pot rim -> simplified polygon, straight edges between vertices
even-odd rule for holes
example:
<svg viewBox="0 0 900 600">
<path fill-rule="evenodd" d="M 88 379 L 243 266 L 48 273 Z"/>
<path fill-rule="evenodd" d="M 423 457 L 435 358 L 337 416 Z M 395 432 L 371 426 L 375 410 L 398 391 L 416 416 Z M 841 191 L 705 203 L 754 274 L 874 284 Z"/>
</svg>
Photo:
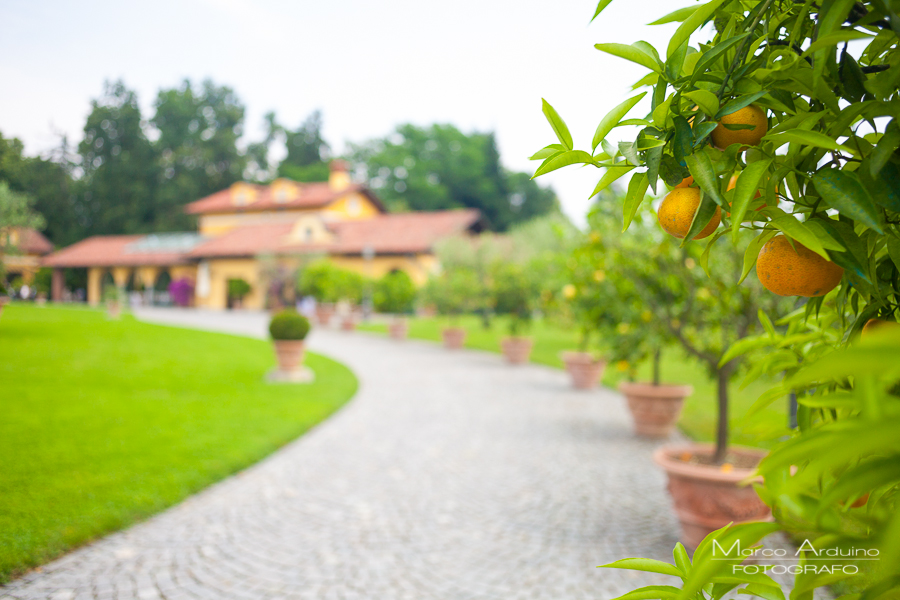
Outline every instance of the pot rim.
<svg viewBox="0 0 900 600">
<path fill-rule="evenodd" d="M 302 345 L 305 343 L 305 340 L 282 340 L 272 339 L 273 343 L 277 346 L 283 345 L 286 346 L 291 345 L 289 346 Z"/>
<path fill-rule="evenodd" d="M 588 362 L 591 364 L 606 364 L 608 361 L 604 358 L 596 358 L 591 352 L 567 350 L 559 353 L 560 359 L 567 363 L 570 360 L 574 362 Z M 583 359 L 589 359 L 587 360 L 581 360 Z"/>
<path fill-rule="evenodd" d="M 712 465 L 690 464 L 675 459 L 672 455 L 687 451 L 693 453 L 705 451 L 713 452 L 715 448 L 711 443 L 686 442 L 677 444 L 664 445 L 656 449 L 653 454 L 653 461 L 669 474 L 673 474 L 694 479 L 727 483 L 739 483 L 749 479 L 752 482 L 761 482 L 762 478 L 755 476 L 757 469 L 735 467 L 731 472 L 723 472 L 716 466 Z M 758 456 L 761 460 L 768 454 L 767 450 L 737 445 L 730 445 L 729 450 L 740 454 Z"/>
<path fill-rule="evenodd" d="M 443 333 L 451 332 L 459 332 L 466 333 L 466 329 L 462 327 L 446 327 L 441 330 L 443 335 Z"/>
<path fill-rule="evenodd" d="M 688 384 L 671 384 L 663 383 L 656 385 L 650 382 L 639 382 L 621 381 L 618 386 L 619 390 L 627 395 L 630 392 L 638 393 L 642 395 L 662 397 L 683 396 L 685 397 L 691 395 L 694 391 L 693 386 Z"/>
<path fill-rule="evenodd" d="M 530 336 L 505 336 L 501 338 L 501 342 L 525 342 L 534 343 L 534 338 Z"/>
</svg>

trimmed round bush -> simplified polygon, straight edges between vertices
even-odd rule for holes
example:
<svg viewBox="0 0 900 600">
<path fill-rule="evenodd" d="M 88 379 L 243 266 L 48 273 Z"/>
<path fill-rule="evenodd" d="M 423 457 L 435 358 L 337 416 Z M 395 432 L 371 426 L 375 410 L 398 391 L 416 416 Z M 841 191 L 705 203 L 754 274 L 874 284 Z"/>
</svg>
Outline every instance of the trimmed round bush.
<svg viewBox="0 0 900 600">
<path fill-rule="evenodd" d="M 269 329 L 271 337 L 275 340 L 303 340 L 309 334 L 310 326 L 308 319 L 293 309 L 286 309 L 274 315 L 270 322 Z"/>
</svg>

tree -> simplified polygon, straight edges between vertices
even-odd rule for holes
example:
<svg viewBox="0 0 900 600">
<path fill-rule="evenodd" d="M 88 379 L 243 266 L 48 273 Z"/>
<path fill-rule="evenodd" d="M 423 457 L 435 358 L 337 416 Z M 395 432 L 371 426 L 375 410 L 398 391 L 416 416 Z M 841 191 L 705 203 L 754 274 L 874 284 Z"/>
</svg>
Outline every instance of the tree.
<svg viewBox="0 0 900 600">
<path fill-rule="evenodd" d="M 413 310 L 417 292 L 414 282 L 405 271 L 398 270 L 387 273 L 375 283 L 373 294 L 373 305 L 378 312 L 400 314 L 409 313 Z"/>
<path fill-rule="evenodd" d="M 181 209 L 184 204 L 226 188 L 242 178 L 248 158 L 239 151 L 237 142 L 242 133 L 245 108 L 231 88 L 214 84 L 211 80 L 205 80 L 198 90 L 189 80 L 185 80 L 179 87 L 160 91 L 155 102 L 155 115 L 151 121 L 160 133 L 155 145 L 160 159 L 160 186 L 154 214 L 154 226 L 165 230 L 182 229 L 190 226 L 190 219 Z"/>
<path fill-rule="evenodd" d="M 552 191 L 540 188 L 526 176 L 508 173 L 501 165 L 493 133 L 465 134 L 452 125 L 433 125 L 427 128 L 407 124 L 397 127 L 395 132 L 387 137 L 352 146 L 352 161 L 365 166 L 373 187 L 392 210 L 436 210 L 467 207 L 480 209 L 494 230 L 503 231 L 513 224 L 552 211 L 558 204 Z"/>
<path fill-rule="evenodd" d="M 875 1 L 792 2 L 714 0 L 673 12 L 655 23 L 680 22 L 663 60 L 650 44 L 597 44 L 597 49 L 638 63 L 651 71 L 635 87 L 651 86 L 651 112 L 643 118 L 625 119 L 647 92 L 626 100 L 600 121 L 590 152 L 574 150 L 568 127 L 546 101 L 543 109 L 559 140 L 538 152 L 538 175 L 571 164 L 590 164 L 604 169 L 597 192 L 634 169 L 623 207 L 626 228 L 640 209 L 648 186 L 656 190 L 659 179 L 676 186 L 689 176 L 700 188 L 684 241 L 687 246 L 710 223 L 721 217 L 727 225 L 713 234 L 700 258 L 712 260 L 719 250 L 715 241 L 727 231 L 738 245 L 747 229 L 757 234 L 744 253 L 741 279 L 769 264 L 769 241 L 786 238 L 791 246 L 781 254 L 798 265 L 797 257 L 843 276 L 823 287 L 813 287 L 799 310 L 775 322 L 761 317 L 766 335 L 736 341 L 720 360 L 720 365 L 757 347 L 772 355 L 755 372 L 788 372 L 786 381 L 759 399 L 759 407 L 791 390 L 799 396 L 798 425 L 794 438 L 777 447 L 759 466 L 765 482 L 759 493 L 771 506 L 778 525 L 750 525 L 712 533 L 689 563 L 674 552 L 683 589 L 671 591 L 679 600 L 702 596 L 707 588 L 716 600 L 737 584 L 751 584 L 739 591 L 768 598 L 782 597 L 781 587 L 768 577 L 736 578 L 727 561 L 714 562 L 708 553 L 713 537 L 752 544 L 774 528 L 785 528 L 807 538 L 818 556 L 847 556 L 848 549 L 865 548 L 868 556 L 880 556 L 879 564 L 825 573 L 799 570 L 791 598 L 811 598 L 815 588 L 844 579 L 856 598 L 895 597 L 900 589 L 900 474 L 897 470 L 898 388 L 897 353 L 900 346 L 900 200 L 895 183 L 900 177 L 900 132 L 897 117 L 900 18 L 894 3 Z M 617 125 L 638 125 L 637 138 L 613 146 L 606 138 Z M 713 40 L 691 47 L 690 37 L 706 22 L 714 24 Z M 816 270 L 805 267 L 792 269 L 791 278 L 807 278 Z M 729 587 L 705 587 L 725 575 L 732 576 Z M 611 2 L 600 0 L 595 17 Z"/>
<path fill-rule="evenodd" d="M 30 196 L 10 190 L 8 184 L 0 181 L 0 284 L 5 285 L 5 274 L 3 256 L 8 253 L 16 251 L 16 246 L 11 239 L 12 230 L 18 228 L 41 228 L 44 224 L 43 217 L 33 209 L 33 200 Z"/>
<path fill-rule="evenodd" d="M 87 234 L 148 232 L 154 230 L 157 211 L 155 200 L 159 177 L 156 151 L 146 135 L 136 94 L 119 81 L 105 84 L 104 94 L 100 99 L 92 101 L 92 108 L 84 128 L 84 137 L 79 146 L 83 175 L 78 186 L 77 209 L 84 221 Z"/>
<path fill-rule="evenodd" d="M 292 131 L 283 127 L 279 128 L 284 134 L 287 153 L 278 168 L 278 175 L 298 181 L 328 181 L 329 172 L 327 160 L 330 152 L 330 147 L 324 139 L 322 132 L 323 125 L 321 112 L 317 110 L 308 116 L 298 129 Z"/>
<path fill-rule="evenodd" d="M 43 215 L 45 221 L 42 231 L 54 242 L 61 245 L 72 243 L 83 238 L 84 225 L 75 203 L 73 182 L 70 173 L 72 164 L 67 140 L 63 137 L 54 158 L 25 157 L 23 143 L 16 138 L 6 139 L 0 133 L 0 181 L 6 181 L 10 190 L 27 194 L 34 199 L 34 210 Z"/>
</svg>

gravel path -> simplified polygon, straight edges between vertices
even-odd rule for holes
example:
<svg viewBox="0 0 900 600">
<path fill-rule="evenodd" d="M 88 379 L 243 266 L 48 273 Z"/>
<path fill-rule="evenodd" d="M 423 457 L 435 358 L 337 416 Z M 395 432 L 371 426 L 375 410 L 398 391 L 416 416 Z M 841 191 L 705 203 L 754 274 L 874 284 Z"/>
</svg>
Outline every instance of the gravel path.
<svg viewBox="0 0 900 600">
<path fill-rule="evenodd" d="M 68 554 L 0 589 L 0 598 L 331 599 L 608 599 L 654 580 L 648 575 L 595 567 L 627 555 L 668 559 L 678 536 L 661 472 L 650 465 L 655 443 L 634 438 L 621 397 L 609 391 L 577 392 L 569 389 L 565 373 L 540 366 L 510 367 L 494 354 L 470 351 L 449 352 L 435 344 L 413 341 L 399 343 L 369 334 L 318 330 L 309 338 L 312 349 L 348 364 L 362 382 L 357 397 L 325 423 L 249 469 L 215 485 L 147 521 Z M 258 336 L 265 335 L 265 315 L 154 309 L 139 311 L 144 320 Z"/>
</svg>

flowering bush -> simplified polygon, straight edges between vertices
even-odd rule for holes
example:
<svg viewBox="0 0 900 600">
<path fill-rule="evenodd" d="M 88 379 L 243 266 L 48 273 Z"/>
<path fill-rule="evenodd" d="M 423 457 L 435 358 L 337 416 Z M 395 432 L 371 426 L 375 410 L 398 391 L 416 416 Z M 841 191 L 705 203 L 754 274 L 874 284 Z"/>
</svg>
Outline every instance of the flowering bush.
<svg viewBox="0 0 900 600">
<path fill-rule="evenodd" d="M 191 305 L 194 294 L 194 281 L 188 278 L 181 278 L 170 282 L 168 290 L 170 295 L 175 304 L 181 307 L 186 307 Z"/>
</svg>

